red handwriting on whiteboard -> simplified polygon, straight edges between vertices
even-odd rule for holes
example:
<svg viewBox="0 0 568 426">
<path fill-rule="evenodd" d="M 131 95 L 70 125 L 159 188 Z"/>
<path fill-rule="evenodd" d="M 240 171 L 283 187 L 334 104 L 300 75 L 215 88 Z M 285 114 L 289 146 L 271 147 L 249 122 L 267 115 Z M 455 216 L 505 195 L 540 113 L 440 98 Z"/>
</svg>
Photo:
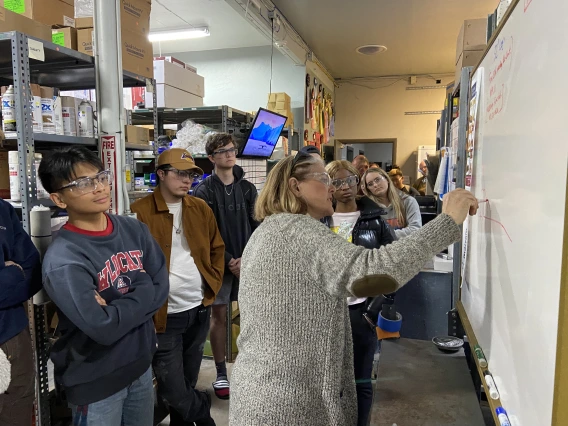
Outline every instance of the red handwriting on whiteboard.
<svg viewBox="0 0 568 426">
<path fill-rule="evenodd" d="M 494 219 L 490 218 L 486 216 L 481 216 L 481 217 L 497 224 L 502 228 L 510 242 L 512 243 L 512 240 L 504 225 L 500 222 Z"/>
<path fill-rule="evenodd" d="M 493 120 L 493 119 L 503 111 L 504 104 L 505 87 L 503 83 L 498 90 L 494 85 L 490 89 L 490 101 L 486 108 L 486 113 L 489 121 Z"/>
<path fill-rule="evenodd" d="M 524 0 L 524 12 L 526 12 L 532 2 L 532 0 Z"/>
<path fill-rule="evenodd" d="M 500 222 L 485 215 L 481 214 L 481 212 L 478 213 L 480 213 L 480 217 L 490 221 L 497 224 L 498 225 L 502 228 L 510 242 L 512 243 L 512 240 L 507 230 L 504 225 Z M 491 214 L 491 205 L 490 201 L 487 197 L 486 190 L 482 189 L 484 200 L 480 202 L 482 203 L 486 203 L 487 208 L 488 212 L 484 212 L 487 214 Z"/>
</svg>

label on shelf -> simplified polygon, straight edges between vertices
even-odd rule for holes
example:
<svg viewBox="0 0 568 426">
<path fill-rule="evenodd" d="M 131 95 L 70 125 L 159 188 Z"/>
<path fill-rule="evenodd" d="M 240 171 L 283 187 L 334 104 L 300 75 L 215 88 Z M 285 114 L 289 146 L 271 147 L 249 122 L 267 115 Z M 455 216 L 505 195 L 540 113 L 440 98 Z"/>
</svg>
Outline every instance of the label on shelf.
<svg viewBox="0 0 568 426">
<path fill-rule="evenodd" d="M 4 0 L 4 6 L 6 9 L 19 14 L 24 14 L 26 11 L 26 7 L 25 0 Z"/>
<path fill-rule="evenodd" d="M 39 41 L 34 40 L 30 38 L 28 38 L 28 50 L 29 58 L 44 62 L 45 60 L 45 55 L 43 43 Z"/>
</svg>

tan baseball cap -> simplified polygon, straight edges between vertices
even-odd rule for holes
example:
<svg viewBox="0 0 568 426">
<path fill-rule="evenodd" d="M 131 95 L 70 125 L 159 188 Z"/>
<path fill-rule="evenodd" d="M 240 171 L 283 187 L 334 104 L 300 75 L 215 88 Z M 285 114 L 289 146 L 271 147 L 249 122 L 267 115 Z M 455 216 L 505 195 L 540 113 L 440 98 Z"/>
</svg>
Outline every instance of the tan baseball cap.
<svg viewBox="0 0 568 426">
<path fill-rule="evenodd" d="M 158 157 L 158 167 L 169 165 L 174 168 L 178 170 L 193 170 L 197 173 L 203 175 L 204 173 L 202 169 L 195 165 L 194 160 L 192 156 L 187 150 L 179 148 L 172 148 L 165 151 Z"/>
</svg>

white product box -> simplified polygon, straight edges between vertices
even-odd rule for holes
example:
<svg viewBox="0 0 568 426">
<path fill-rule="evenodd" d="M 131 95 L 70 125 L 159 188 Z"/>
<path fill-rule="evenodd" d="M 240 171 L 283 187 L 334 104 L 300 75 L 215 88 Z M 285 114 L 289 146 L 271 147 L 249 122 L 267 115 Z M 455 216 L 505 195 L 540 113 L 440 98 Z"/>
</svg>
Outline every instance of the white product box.
<svg viewBox="0 0 568 426">
<path fill-rule="evenodd" d="M 156 84 L 157 106 L 159 108 L 175 108 L 196 107 L 203 106 L 203 98 L 193 94 L 165 84 Z M 145 104 L 146 108 L 153 108 L 153 94 L 147 91 L 145 93 Z"/>
<path fill-rule="evenodd" d="M 191 71 L 181 67 L 171 62 L 164 60 L 154 60 L 154 77 L 157 84 L 165 84 L 193 94 L 202 98 L 204 97 L 204 78 L 201 76 Z"/>
</svg>

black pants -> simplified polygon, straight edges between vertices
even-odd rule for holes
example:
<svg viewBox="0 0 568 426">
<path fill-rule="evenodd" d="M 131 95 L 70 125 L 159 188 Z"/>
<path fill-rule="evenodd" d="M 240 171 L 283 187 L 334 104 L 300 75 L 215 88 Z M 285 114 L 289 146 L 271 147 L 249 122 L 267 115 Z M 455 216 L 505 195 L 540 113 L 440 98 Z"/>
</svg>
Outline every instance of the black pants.
<svg viewBox="0 0 568 426">
<path fill-rule="evenodd" d="M 361 304 L 349 306 L 350 318 L 353 342 L 354 366 L 358 407 L 358 417 L 357 426 L 366 426 L 369 418 L 373 399 L 373 391 L 371 378 L 372 374 L 374 354 L 377 347 L 377 335 L 363 316 L 366 311 L 366 302 Z"/>
<path fill-rule="evenodd" d="M 153 366 L 158 384 L 158 397 L 164 400 L 169 407 L 171 426 L 193 425 L 193 423 L 215 425 L 210 416 L 210 408 L 205 394 L 195 390 L 202 359 L 204 346 L 209 329 L 211 309 L 200 306 L 184 312 L 168 315 L 165 333 L 158 334 L 158 348 L 153 360 Z"/>
</svg>

